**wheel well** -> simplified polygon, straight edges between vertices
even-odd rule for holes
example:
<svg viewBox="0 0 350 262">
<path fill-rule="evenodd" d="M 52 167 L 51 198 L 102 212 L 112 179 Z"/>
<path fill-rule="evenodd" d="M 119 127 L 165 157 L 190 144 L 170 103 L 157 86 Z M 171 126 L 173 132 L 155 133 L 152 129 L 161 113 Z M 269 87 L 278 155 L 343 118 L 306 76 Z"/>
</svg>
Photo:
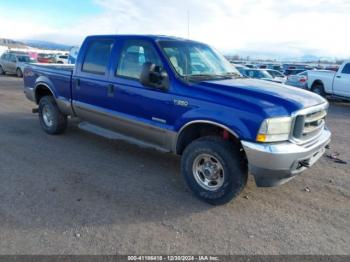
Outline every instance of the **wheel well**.
<svg viewBox="0 0 350 262">
<path fill-rule="evenodd" d="M 241 144 L 238 138 L 229 130 L 223 127 L 214 124 L 204 123 L 194 123 L 184 128 L 179 135 L 177 140 L 176 151 L 177 154 L 181 155 L 186 147 L 192 142 L 197 139 L 201 137 L 208 136 L 216 136 L 221 137 L 226 140 L 230 140 L 241 148 Z"/>
<path fill-rule="evenodd" d="M 35 90 L 35 99 L 37 103 L 38 104 L 41 98 L 45 96 L 53 96 L 53 94 L 49 88 L 47 86 L 43 85 L 38 85 Z"/>
<path fill-rule="evenodd" d="M 311 88 L 312 91 L 316 86 L 322 86 L 323 88 L 323 82 L 320 80 L 315 80 L 312 85 Z"/>
</svg>

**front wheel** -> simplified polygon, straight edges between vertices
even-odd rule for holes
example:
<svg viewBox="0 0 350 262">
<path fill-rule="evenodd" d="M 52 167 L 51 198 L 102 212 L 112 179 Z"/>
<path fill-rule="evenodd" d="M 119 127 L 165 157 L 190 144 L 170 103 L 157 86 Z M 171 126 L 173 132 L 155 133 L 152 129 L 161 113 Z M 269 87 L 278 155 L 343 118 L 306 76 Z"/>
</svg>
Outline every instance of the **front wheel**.
<svg viewBox="0 0 350 262">
<path fill-rule="evenodd" d="M 5 72 L 0 64 L 0 75 L 4 75 L 5 73 Z"/>
<path fill-rule="evenodd" d="M 234 147 L 230 142 L 217 137 L 203 137 L 191 143 L 185 150 L 182 156 L 182 161 L 181 165 L 182 173 L 186 182 L 189 187 L 197 197 L 206 202 L 213 205 L 221 205 L 227 203 L 239 195 L 246 185 L 247 181 L 247 169 L 243 163 L 239 150 Z"/>
<path fill-rule="evenodd" d="M 17 68 L 16 73 L 17 77 L 18 77 L 22 78 L 23 76 L 22 70 L 19 68 Z"/>
<path fill-rule="evenodd" d="M 67 116 L 61 113 L 53 97 L 51 96 L 46 96 L 42 98 L 41 97 L 39 104 L 39 118 L 41 126 L 45 132 L 52 135 L 59 134 L 64 132 L 67 126 Z"/>
</svg>

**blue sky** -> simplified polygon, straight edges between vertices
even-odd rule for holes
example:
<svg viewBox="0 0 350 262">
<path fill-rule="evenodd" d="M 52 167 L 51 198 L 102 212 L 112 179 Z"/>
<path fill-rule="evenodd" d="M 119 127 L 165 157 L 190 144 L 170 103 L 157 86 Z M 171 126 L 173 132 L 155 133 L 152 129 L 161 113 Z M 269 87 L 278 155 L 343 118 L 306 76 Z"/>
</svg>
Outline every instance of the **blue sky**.
<svg viewBox="0 0 350 262">
<path fill-rule="evenodd" d="M 102 12 L 104 9 L 93 1 L 85 0 L 25 0 L 21 1 L 9 0 L 0 0 L 0 11 L 2 15 L 13 18 L 18 16 L 29 19 L 31 21 L 41 23 L 45 23 L 53 27 L 64 26 L 69 26 L 69 24 L 77 22 L 83 17 L 96 15 Z"/>
<path fill-rule="evenodd" d="M 190 33 L 189 38 L 211 44 L 223 52 L 257 53 L 278 57 L 301 56 L 307 54 L 322 56 L 350 57 L 350 52 L 348 36 L 348 29 L 350 22 L 350 0 L 315 0 L 311 1 L 299 0 L 152 0 L 27 0 L 20 1 L 11 0 L 0 0 L 0 37 L 15 39 L 34 39 L 45 40 L 68 44 L 79 44 L 87 34 L 161 34 L 188 37 L 187 26 L 187 14 L 190 13 Z"/>
</svg>

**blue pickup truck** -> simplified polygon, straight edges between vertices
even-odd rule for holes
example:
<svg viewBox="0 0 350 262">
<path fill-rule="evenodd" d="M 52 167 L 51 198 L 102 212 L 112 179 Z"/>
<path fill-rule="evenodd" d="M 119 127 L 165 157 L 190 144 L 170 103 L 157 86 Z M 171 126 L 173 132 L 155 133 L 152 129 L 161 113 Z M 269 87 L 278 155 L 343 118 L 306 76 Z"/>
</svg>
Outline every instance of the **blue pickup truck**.
<svg viewBox="0 0 350 262">
<path fill-rule="evenodd" d="M 32 112 L 39 112 L 39 119 L 42 129 L 49 134 L 61 134 L 67 128 L 67 116 L 76 117 L 102 130 L 107 130 L 123 137 L 163 151 L 170 152 L 181 156 L 181 171 L 187 184 L 197 197 L 211 204 L 218 205 L 229 202 L 241 192 L 247 183 L 248 174 L 252 174 L 258 187 L 266 187 L 280 185 L 312 166 L 323 154 L 331 136 L 325 125 L 328 103 L 322 97 L 306 91 L 270 82 L 245 78 L 219 53 L 205 44 L 173 37 L 157 36 L 107 35 L 105 36 L 88 36 L 81 46 L 75 66 L 51 65 L 29 65 L 24 71 L 24 90 L 26 97 L 38 105 Z"/>
</svg>

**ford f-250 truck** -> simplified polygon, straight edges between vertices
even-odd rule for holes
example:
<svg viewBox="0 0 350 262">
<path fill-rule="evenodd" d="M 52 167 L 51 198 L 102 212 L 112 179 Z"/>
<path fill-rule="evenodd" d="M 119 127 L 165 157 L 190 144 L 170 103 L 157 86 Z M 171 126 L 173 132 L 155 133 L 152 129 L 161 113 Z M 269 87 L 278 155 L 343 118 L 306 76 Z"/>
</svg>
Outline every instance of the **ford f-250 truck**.
<svg viewBox="0 0 350 262">
<path fill-rule="evenodd" d="M 322 70 L 308 71 L 308 85 L 311 90 L 312 91 L 324 97 L 329 96 L 338 98 L 350 101 L 350 60 L 347 60 L 340 66 L 337 72 L 326 70 Z"/>
<path fill-rule="evenodd" d="M 41 127 L 49 134 L 61 134 L 67 127 L 67 116 L 77 117 L 103 130 L 109 130 L 129 139 L 166 151 L 181 155 L 181 171 L 189 187 L 197 197 L 209 203 L 217 205 L 226 203 L 238 195 L 246 185 L 248 173 L 254 176 L 257 186 L 275 186 L 283 183 L 310 167 L 323 155 L 326 146 L 330 141 L 331 133 L 324 127 L 328 104 L 325 99 L 316 94 L 295 88 L 259 80 L 248 79 L 239 74 L 224 57 L 207 45 L 197 42 L 172 37 L 158 36 L 119 36 L 107 35 L 87 37 L 80 50 L 75 67 L 54 65 L 43 66 L 31 65 L 26 68 L 24 74 L 24 90 L 27 97 L 39 106 L 32 111 L 38 111 Z"/>
</svg>

